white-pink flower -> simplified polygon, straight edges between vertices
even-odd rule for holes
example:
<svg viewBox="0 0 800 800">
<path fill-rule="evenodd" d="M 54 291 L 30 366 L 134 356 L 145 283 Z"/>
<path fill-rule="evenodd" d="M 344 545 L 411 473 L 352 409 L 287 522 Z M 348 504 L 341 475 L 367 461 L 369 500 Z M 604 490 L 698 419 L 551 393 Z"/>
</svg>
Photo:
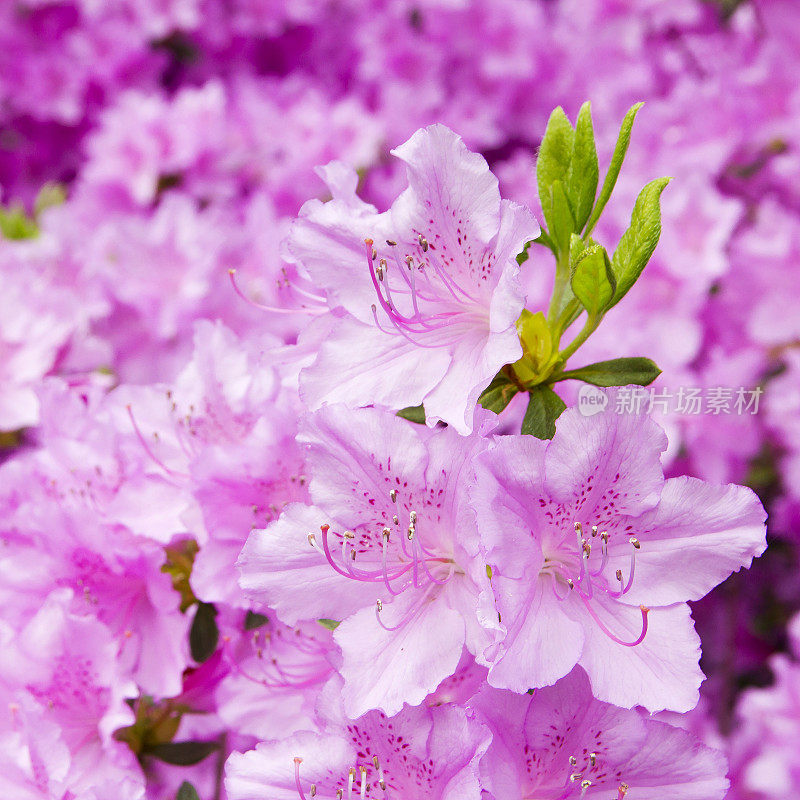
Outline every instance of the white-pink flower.
<svg viewBox="0 0 800 800">
<path fill-rule="evenodd" d="M 527 208 L 501 199 L 498 184 L 482 156 L 468 151 L 461 138 L 441 124 L 420 130 L 392 153 L 405 162 L 409 185 L 385 214 L 355 197 L 357 176 L 334 164 L 322 171 L 334 197 L 328 202 L 311 201 L 305 205 L 289 239 L 289 251 L 326 295 L 337 322 L 321 346 L 316 362 L 303 372 L 301 388 L 312 409 L 329 402 L 344 402 L 351 406 L 380 404 L 394 409 L 424 403 L 429 424 L 444 420 L 465 435 L 472 430 L 474 409 L 479 395 L 502 366 L 522 356 L 515 323 L 525 304 L 516 257 L 538 233 L 538 226 Z"/>
</svg>

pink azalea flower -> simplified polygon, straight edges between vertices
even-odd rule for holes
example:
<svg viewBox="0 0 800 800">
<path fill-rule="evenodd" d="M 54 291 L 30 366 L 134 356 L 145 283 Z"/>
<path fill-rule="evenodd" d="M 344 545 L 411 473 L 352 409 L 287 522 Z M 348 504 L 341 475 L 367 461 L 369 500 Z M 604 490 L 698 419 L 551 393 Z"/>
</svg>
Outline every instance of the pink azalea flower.
<svg viewBox="0 0 800 800">
<path fill-rule="evenodd" d="M 266 796 L 288 800 L 378 798 L 389 800 L 480 800 L 481 792 L 477 765 L 489 742 L 488 729 L 469 718 L 463 709 L 445 704 L 436 708 L 418 707 L 405 709 L 392 719 L 375 710 L 353 722 L 336 712 L 329 714 L 320 730 L 301 732 L 279 741 L 260 743 L 254 751 L 232 754 L 227 763 L 225 784 L 229 800 L 260 800 Z"/>
<path fill-rule="evenodd" d="M 216 689 L 217 714 L 230 730 L 259 739 L 272 738 L 278 732 L 285 736 L 316 726 L 315 706 L 320 692 L 334 673 L 331 656 L 337 651 L 331 633 L 317 622 L 305 623 L 291 628 L 270 617 L 261 625 L 253 629 L 245 629 L 247 618 L 240 611 L 221 624 L 223 660 L 229 670 Z"/>
<path fill-rule="evenodd" d="M 631 710 L 621 709 L 595 699 L 585 673 L 577 668 L 553 686 L 535 691 L 532 697 L 486 687 L 470 703 L 492 730 L 493 740 L 480 766 L 485 790 L 496 800 L 613 800 L 722 800 L 728 787 L 725 758 L 721 753 L 703 745 L 691 734 Z"/>
<path fill-rule="evenodd" d="M 485 555 L 492 572 L 492 589 L 506 636 L 484 654 L 490 663 L 489 684 L 518 691 L 549 685 L 570 672 L 577 662 L 587 671 L 596 697 L 628 708 L 638 704 L 652 710 L 689 710 L 696 704 L 702 675 L 698 667 L 699 643 L 685 601 L 699 599 L 731 573 L 748 564 L 765 549 L 764 509 L 751 490 L 731 485 L 719 487 L 686 477 L 664 480 L 659 458 L 667 443 L 662 430 L 645 417 L 607 413 L 587 418 L 571 408 L 558 419 L 556 436 L 550 443 L 525 436 L 500 436 L 478 460 L 478 482 L 474 498 Z"/>
<path fill-rule="evenodd" d="M 352 410 L 333 405 L 304 420 L 298 439 L 306 445 L 312 505 L 289 504 L 277 522 L 251 535 L 240 557 L 241 585 L 247 594 L 271 607 L 285 624 L 327 617 L 341 622 L 333 637 L 342 650 L 343 693 L 348 713 L 354 718 L 375 707 L 394 714 L 406 703 L 417 704 L 457 669 L 464 646 L 476 654 L 489 642 L 478 622 L 479 590 L 487 581 L 485 570 L 476 562 L 477 540 L 473 514 L 466 504 L 472 459 L 486 440 L 477 435 L 463 439 L 450 429 L 432 431 L 377 409 Z M 496 614 L 487 612 L 487 627 Z"/>
<path fill-rule="evenodd" d="M 738 725 L 731 742 L 731 774 L 733 786 L 731 794 L 734 800 L 784 800 L 800 790 L 800 759 L 793 744 L 800 732 L 800 666 L 784 656 L 776 656 L 769 662 L 775 677 L 775 684 L 762 689 L 750 689 L 743 693 L 737 708 Z"/>
<path fill-rule="evenodd" d="M 0 668 L 0 683 L 25 688 L 21 706 L 10 705 L 9 712 L 13 716 L 22 708 L 30 724 L 36 719 L 32 706 L 36 705 L 43 711 L 41 731 L 45 741 L 55 739 L 53 725 L 58 727 L 60 740 L 69 752 L 69 768 L 64 776 L 62 745 L 54 742 L 54 751 L 39 754 L 29 746 L 28 755 L 33 758 L 32 775 L 40 790 L 58 780 L 65 794 L 43 795 L 49 797 L 85 797 L 91 800 L 112 796 L 125 800 L 140 800 L 143 796 L 143 776 L 134 755 L 127 746 L 113 739 L 113 730 L 133 722 L 133 714 L 124 700 L 136 695 L 136 686 L 118 670 L 116 643 L 106 628 L 95 619 L 75 616 L 68 611 L 71 595 L 69 589 L 58 589 L 45 598 L 39 611 L 4 648 L 3 664 Z"/>
<path fill-rule="evenodd" d="M 406 164 L 409 186 L 383 215 L 355 196 L 356 176 L 328 166 L 326 173 L 334 199 L 326 203 L 311 201 L 304 206 L 287 245 L 318 287 L 325 290 L 338 321 L 321 348 L 316 362 L 303 373 L 302 394 L 313 409 L 327 402 L 345 402 L 352 406 L 378 404 L 396 409 L 424 402 L 429 425 L 445 420 L 463 434 L 471 432 L 477 397 L 503 365 L 514 361 L 522 354 L 514 324 L 525 303 L 516 258 L 526 242 L 536 237 L 539 228 L 527 208 L 500 199 L 498 184 L 482 157 L 468 151 L 462 140 L 447 128 L 436 125 L 419 131 L 393 153 Z"/>
</svg>

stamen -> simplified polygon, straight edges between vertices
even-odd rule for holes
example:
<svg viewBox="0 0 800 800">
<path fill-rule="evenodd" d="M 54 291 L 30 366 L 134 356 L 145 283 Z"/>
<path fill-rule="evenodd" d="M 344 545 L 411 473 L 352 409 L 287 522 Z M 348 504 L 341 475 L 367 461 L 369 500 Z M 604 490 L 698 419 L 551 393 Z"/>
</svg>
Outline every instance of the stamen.
<svg viewBox="0 0 800 800">
<path fill-rule="evenodd" d="M 366 780 L 367 771 L 366 767 L 362 765 L 360 768 L 361 775 L 360 792 L 360 799 L 365 800 L 366 790 L 367 785 Z"/>
<path fill-rule="evenodd" d="M 171 476 L 182 478 L 189 478 L 187 474 L 175 471 L 168 467 L 154 454 L 137 423 L 133 413 L 131 404 L 127 404 L 126 409 L 137 437 L 149 458 L 166 473 Z"/>
<path fill-rule="evenodd" d="M 648 627 L 648 614 L 650 609 L 644 606 L 640 606 L 640 610 L 642 615 L 642 629 L 640 635 L 632 642 L 627 642 L 621 639 L 611 632 L 605 624 L 599 618 L 586 597 L 581 594 L 580 596 L 590 615 L 606 635 L 613 641 L 623 646 L 634 647 L 641 643 L 644 639 L 646 635 Z"/>
<path fill-rule="evenodd" d="M 627 784 L 623 782 L 618 788 L 618 796 L 617 800 L 624 800 L 629 788 Z"/>
<path fill-rule="evenodd" d="M 307 800 L 302 788 L 300 781 L 299 766 L 302 762 L 302 758 L 296 757 L 294 758 L 295 770 L 295 781 L 297 790 L 301 800 Z"/>
<path fill-rule="evenodd" d="M 579 800 L 583 800 L 592 784 L 591 780 L 584 780 L 581 784 L 581 792 Z"/>
<path fill-rule="evenodd" d="M 355 778 L 356 772 L 355 768 L 350 768 L 348 772 L 347 800 L 351 800 L 352 795 L 352 791 Z"/>
<path fill-rule="evenodd" d="M 245 295 L 238 285 L 236 278 L 237 271 L 229 268 L 228 272 L 231 283 L 236 294 L 249 305 L 260 310 L 269 312 L 275 314 L 281 314 L 292 315 L 300 313 L 315 315 L 320 315 L 326 313 L 326 309 L 312 309 L 302 306 L 298 308 L 290 309 L 263 304 L 255 301 Z"/>
</svg>

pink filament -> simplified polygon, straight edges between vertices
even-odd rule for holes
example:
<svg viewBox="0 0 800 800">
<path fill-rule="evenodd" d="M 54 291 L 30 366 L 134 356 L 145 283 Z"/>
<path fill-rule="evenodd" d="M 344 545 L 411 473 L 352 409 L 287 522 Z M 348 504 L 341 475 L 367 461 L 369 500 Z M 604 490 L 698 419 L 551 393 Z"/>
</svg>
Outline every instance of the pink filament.
<svg viewBox="0 0 800 800">
<path fill-rule="evenodd" d="M 314 315 L 319 315 L 325 313 L 325 309 L 311 309 L 304 307 L 293 309 L 289 309 L 262 304 L 255 301 L 245 295 L 240 288 L 236 280 L 236 269 L 229 269 L 228 272 L 231 283 L 236 294 L 248 304 L 257 309 L 275 314 L 280 314 L 291 315 L 299 313 L 304 313 Z M 298 287 L 291 287 L 296 289 Z"/>
<path fill-rule="evenodd" d="M 137 437 L 149 458 L 167 474 L 171 476 L 186 479 L 189 477 L 187 474 L 175 471 L 166 466 L 153 452 L 141 431 L 136 421 L 130 404 L 127 404 L 126 409 Z"/>
<path fill-rule="evenodd" d="M 302 758 L 294 757 L 295 769 L 295 781 L 297 790 L 301 800 L 307 800 L 302 788 L 300 781 L 299 766 L 302 761 Z"/>
<path fill-rule="evenodd" d="M 640 606 L 640 610 L 642 615 L 642 629 L 640 635 L 632 642 L 627 642 L 621 639 L 611 632 L 607 627 L 600 619 L 590 604 L 588 599 L 582 594 L 580 594 L 581 599 L 586 607 L 590 615 L 604 633 L 613 641 L 621 645 L 628 647 L 634 647 L 640 644 L 644 639 L 646 635 L 648 627 L 648 617 L 649 609 L 644 606 Z"/>
</svg>

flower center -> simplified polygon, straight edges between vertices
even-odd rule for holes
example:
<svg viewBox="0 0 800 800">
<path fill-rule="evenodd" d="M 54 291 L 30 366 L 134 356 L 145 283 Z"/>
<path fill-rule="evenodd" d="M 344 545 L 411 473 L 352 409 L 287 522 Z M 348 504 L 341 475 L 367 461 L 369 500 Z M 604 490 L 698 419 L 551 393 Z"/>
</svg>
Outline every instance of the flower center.
<svg viewBox="0 0 800 800">
<path fill-rule="evenodd" d="M 395 332 L 420 347 L 438 347 L 450 344 L 458 339 L 480 305 L 477 299 L 460 287 L 444 270 L 436 257 L 427 254 L 436 248 L 420 234 L 418 240 L 417 257 L 407 253 L 401 259 L 396 241 L 386 240 L 391 258 L 379 257 L 372 239 L 365 239 L 367 265 L 378 302 L 371 307 L 376 326 L 385 333 L 394 333 L 380 322 L 378 307 Z M 420 337 L 427 339 L 427 343 L 421 343 Z"/>
<path fill-rule="evenodd" d="M 577 546 L 575 550 L 557 551 L 553 556 L 546 556 L 540 575 L 551 576 L 554 593 L 559 601 L 565 601 L 573 591 L 582 602 L 593 619 L 607 636 L 619 644 L 634 647 L 643 641 L 647 631 L 649 609 L 641 605 L 642 627 L 640 635 L 632 641 L 625 641 L 613 633 L 599 617 L 592 603 L 593 598 L 601 594 L 617 601 L 631 590 L 635 574 L 636 554 L 642 545 L 636 537 L 630 537 L 628 541 L 631 547 L 629 572 L 626 579 L 621 568 L 615 571 L 616 584 L 610 584 L 605 574 L 609 558 L 609 545 L 610 535 L 607 531 L 599 532 L 596 525 L 591 526 L 591 535 L 586 537 L 581 523 L 577 521 L 574 525 Z M 564 593 L 557 587 L 564 587 Z"/>
</svg>

